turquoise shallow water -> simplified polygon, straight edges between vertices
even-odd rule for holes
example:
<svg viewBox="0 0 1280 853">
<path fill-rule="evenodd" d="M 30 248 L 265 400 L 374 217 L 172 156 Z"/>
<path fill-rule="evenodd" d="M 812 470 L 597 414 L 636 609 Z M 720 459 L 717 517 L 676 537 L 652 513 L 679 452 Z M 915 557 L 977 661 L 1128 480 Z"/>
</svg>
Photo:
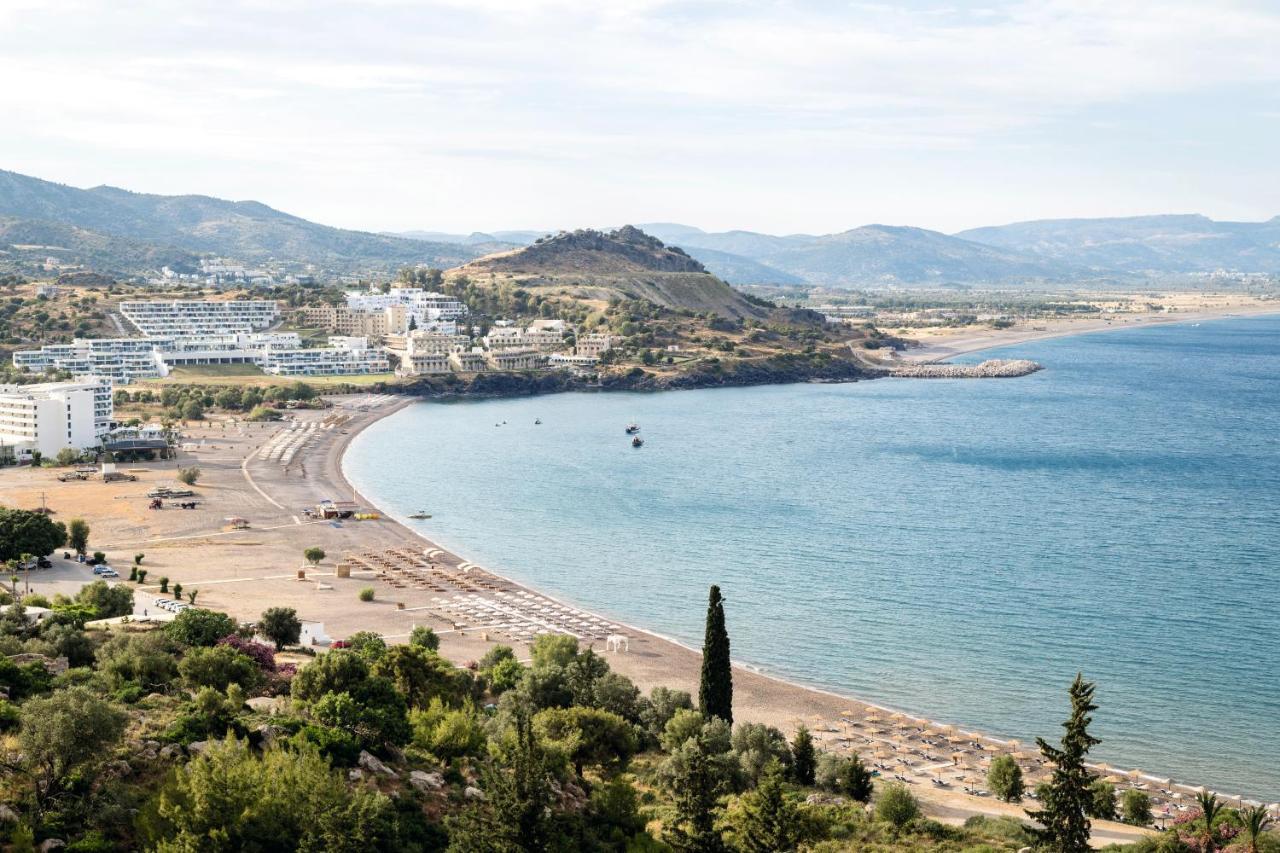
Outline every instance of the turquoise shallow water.
<svg viewBox="0 0 1280 853">
<path fill-rule="evenodd" d="M 648 394 L 571 394 L 529 399 L 411 406 L 358 435 L 343 464 L 350 479 L 371 501 L 402 517 L 423 507 L 435 518 L 409 524 L 487 567 L 618 618 L 698 645 L 707 585 L 723 586 L 735 658 L 784 676 L 1005 737 L 1058 736 L 1068 682 L 1079 669 L 1098 683 L 1098 758 L 1248 795 L 1280 800 L 1280 595 L 1280 317 L 1125 330 L 1010 347 L 998 355 L 1035 358 L 1049 369 L 1017 380 L 897 380 Z M 646 447 L 633 451 L 622 429 L 631 419 L 642 423 Z"/>
</svg>

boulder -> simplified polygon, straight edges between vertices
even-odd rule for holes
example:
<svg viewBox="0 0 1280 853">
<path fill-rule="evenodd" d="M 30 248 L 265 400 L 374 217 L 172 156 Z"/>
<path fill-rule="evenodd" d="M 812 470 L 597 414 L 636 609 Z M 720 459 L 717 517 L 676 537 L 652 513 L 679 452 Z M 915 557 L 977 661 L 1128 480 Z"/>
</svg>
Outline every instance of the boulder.
<svg viewBox="0 0 1280 853">
<path fill-rule="evenodd" d="M 118 776 L 127 776 L 132 772 L 132 768 L 128 762 L 124 760 L 115 760 L 106 764 L 105 769 L 110 772 Z"/>
<path fill-rule="evenodd" d="M 367 751 L 361 751 L 357 762 L 359 766 L 372 773 L 390 778 L 398 778 L 398 774 L 393 770 Z"/>
<path fill-rule="evenodd" d="M 348 780 L 352 782 L 356 782 L 360 781 L 364 778 L 364 774 L 362 770 L 358 768 L 353 768 L 348 771 Z"/>
<path fill-rule="evenodd" d="M 182 750 L 180 746 L 173 744 L 163 746 L 160 750 L 158 754 L 161 759 L 172 760 L 181 756 Z"/>
<path fill-rule="evenodd" d="M 256 712 L 272 715 L 277 715 L 281 713 L 282 707 L 282 697 L 275 697 L 261 696 L 248 699 L 245 704 L 252 710 Z"/>
<path fill-rule="evenodd" d="M 410 784 L 421 791 L 428 791 L 439 790 L 445 787 L 446 783 L 442 774 L 438 772 L 433 772 L 429 773 L 421 770 L 415 770 L 410 772 L 409 777 Z"/>
<path fill-rule="evenodd" d="M 5 804 L 0 804 L 0 823 L 18 823 L 21 817 L 9 806 Z"/>
<path fill-rule="evenodd" d="M 49 851 L 60 850 L 66 847 L 66 843 L 63 839 L 51 838 L 42 842 L 36 849 L 41 853 L 51 853 Z"/>
<path fill-rule="evenodd" d="M 187 751 L 193 755 L 199 755 L 208 749 L 210 745 L 208 741 L 195 741 L 187 745 Z"/>
<path fill-rule="evenodd" d="M 282 727 L 265 724 L 254 730 L 260 736 L 260 744 L 263 749 L 267 749 L 271 747 L 281 738 L 287 736 L 287 730 Z"/>
<path fill-rule="evenodd" d="M 482 801 L 485 800 L 485 794 L 480 789 L 473 786 L 467 786 L 464 791 L 464 795 L 465 799 Z"/>
</svg>

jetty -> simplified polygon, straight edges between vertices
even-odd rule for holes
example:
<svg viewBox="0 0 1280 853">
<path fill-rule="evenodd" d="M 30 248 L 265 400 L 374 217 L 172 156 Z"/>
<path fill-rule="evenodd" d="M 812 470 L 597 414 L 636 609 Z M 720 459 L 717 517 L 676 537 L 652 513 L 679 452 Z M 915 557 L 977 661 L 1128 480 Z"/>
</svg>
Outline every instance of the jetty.
<svg viewBox="0 0 1280 853">
<path fill-rule="evenodd" d="M 890 369 L 891 376 L 911 378 L 1011 378 L 1025 376 L 1043 369 L 1042 365 L 1030 360 L 1022 359 L 990 359 L 977 364 L 966 365 L 912 362 L 904 362 L 893 365 Z"/>
</svg>

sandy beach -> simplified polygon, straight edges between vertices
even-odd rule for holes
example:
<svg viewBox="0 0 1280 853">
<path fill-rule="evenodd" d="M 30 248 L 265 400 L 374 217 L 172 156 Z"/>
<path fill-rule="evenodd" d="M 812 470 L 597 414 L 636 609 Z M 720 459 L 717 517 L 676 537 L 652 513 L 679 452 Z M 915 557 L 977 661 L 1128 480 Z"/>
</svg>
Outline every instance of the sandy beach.
<svg viewBox="0 0 1280 853">
<path fill-rule="evenodd" d="M 81 516 L 92 525 L 91 550 L 103 550 L 117 568 L 127 569 L 135 553 L 143 553 L 148 582 L 137 589 L 140 610 L 158 593 L 161 576 L 199 591 L 199 603 L 250 622 L 271 605 L 294 607 L 318 635 L 338 640 L 360 630 L 375 630 L 393 641 L 405 639 L 415 625 L 430 625 L 442 638 L 442 653 L 460 664 L 477 659 L 496 642 L 510 644 L 526 658 L 529 640 L 540 631 L 575 633 L 645 691 L 659 684 L 696 693 L 700 654 L 649 632 L 598 617 L 519 585 L 447 551 L 391 519 L 319 521 L 303 513 L 323 499 L 355 501 L 367 514 L 378 511 L 342 477 L 341 456 L 359 430 L 415 401 L 387 395 L 331 398 L 332 409 L 297 412 L 284 424 L 245 424 L 228 421 L 193 423 L 184 429 L 185 450 L 174 460 L 127 466 L 137 483 L 57 482 L 57 470 L 21 468 L 0 472 L 5 503 L 26 508 L 46 502 L 59 521 Z M 936 818 L 957 823 L 974 814 L 1024 815 L 1023 808 L 984 796 L 986 766 L 997 753 L 1012 753 L 1023 766 L 1030 787 L 1047 776 L 1032 745 L 1005 742 L 765 675 L 739 665 L 734 671 L 736 720 L 769 723 L 789 734 L 804 723 L 825 750 L 857 752 L 886 777 L 905 780 Z M 178 466 L 199 466 L 198 508 L 147 510 L 147 490 L 172 481 Z M 1119 788 L 1141 785 L 1173 816 L 1190 798 L 1190 789 L 1150 775 L 1104 768 Z M 37 572 L 31 587 L 50 591 L 93 579 L 85 567 L 57 559 L 46 580 Z M 1132 841 L 1144 831 L 1120 824 L 1096 822 L 1096 844 Z M 328 556 L 315 568 L 303 561 L 304 548 L 322 547 Z M 239 531 L 226 522 L 229 517 L 247 518 L 250 527 Z M 360 602 L 357 593 L 368 586 L 376 590 L 373 602 Z M 625 637 L 624 649 L 607 649 L 609 637 Z"/>
<path fill-rule="evenodd" d="M 957 356 L 989 349 L 1048 339 L 1157 325 L 1198 323 L 1235 317 L 1258 316 L 1280 313 L 1280 302 L 1233 295 L 1214 296 L 1210 295 L 1176 294 L 1166 299 L 1168 310 L 1113 314 L 1105 316 L 1020 321 L 1007 328 L 995 329 L 988 325 L 959 327 L 907 328 L 893 330 L 894 334 L 915 340 L 919 345 L 901 354 L 901 358 L 914 361 L 940 362 Z"/>
</svg>

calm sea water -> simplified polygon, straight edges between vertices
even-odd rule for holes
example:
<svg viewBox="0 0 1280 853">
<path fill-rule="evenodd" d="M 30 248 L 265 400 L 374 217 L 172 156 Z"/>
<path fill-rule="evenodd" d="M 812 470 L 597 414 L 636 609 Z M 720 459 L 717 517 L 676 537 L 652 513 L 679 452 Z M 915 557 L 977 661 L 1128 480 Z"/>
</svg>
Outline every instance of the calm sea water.
<svg viewBox="0 0 1280 853">
<path fill-rule="evenodd" d="M 735 658 L 791 678 L 1006 737 L 1059 736 L 1067 686 L 1078 669 L 1098 683 L 1098 758 L 1273 801 L 1280 798 L 1280 524 L 1280 317 L 1134 329 L 1009 347 L 998 354 L 1038 359 L 1048 370 L 1017 380 L 896 380 L 647 394 L 570 394 L 531 399 L 413 406 L 371 427 L 354 441 L 344 464 L 349 477 L 372 501 L 401 517 L 424 507 L 435 518 L 408 524 L 490 568 L 620 619 L 700 645 L 707 585 L 724 588 Z M 642 423 L 646 446 L 633 451 L 622 429 L 632 419 Z"/>
</svg>

